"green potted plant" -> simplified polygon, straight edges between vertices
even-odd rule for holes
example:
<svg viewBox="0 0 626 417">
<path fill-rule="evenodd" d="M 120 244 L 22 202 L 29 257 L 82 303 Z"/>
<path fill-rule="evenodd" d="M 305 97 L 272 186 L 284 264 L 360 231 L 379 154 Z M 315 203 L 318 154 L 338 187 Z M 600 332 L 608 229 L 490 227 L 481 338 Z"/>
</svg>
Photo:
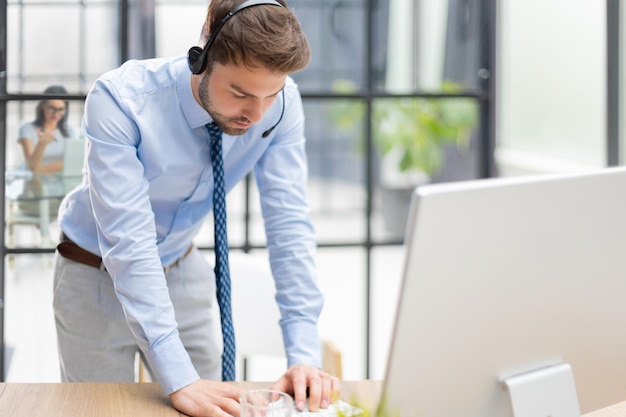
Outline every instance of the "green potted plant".
<svg viewBox="0 0 626 417">
<path fill-rule="evenodd" d="M 445 148 L 451 145 L 467 150 L 471 133 L 477 123 L 478 117 L 476 104 L 471 98 L 382 98 L 374 101 L 372 111 L 372 132 L 373 142 L 381 156 L 380 185 L 381 208 L 387 229 L 394 234 L 403 234 L 411 195 L 415 187 L 429 182 L 443 167 Z M 365 108 L 362 102 L 345 100 L 341 100 L 330 107 L 330 119 L 341 129 L 363 137 L 361 120 L 365 114 Z M 340 80 L 333 84 L 334 91 L 345 94 L 354 92 L 356 88 L 350 81 Z M 454 93 L 461 90 L 460 85 L 446 81 L 441 86 L 442 93 Z"/>
</svg>

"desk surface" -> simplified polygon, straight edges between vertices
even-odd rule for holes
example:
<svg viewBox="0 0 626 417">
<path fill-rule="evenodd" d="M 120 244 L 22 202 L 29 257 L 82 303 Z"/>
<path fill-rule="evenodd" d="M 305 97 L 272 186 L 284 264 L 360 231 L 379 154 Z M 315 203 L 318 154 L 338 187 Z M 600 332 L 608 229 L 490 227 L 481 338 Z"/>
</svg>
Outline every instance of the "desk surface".
<svg viewBox="0 0 626 417">
<path fill-rule="evenodd" d="M 21 417 L 88 417 L 92 416 L 113 417 L 131 416 L 136 417 L 166 417 L 183 415 L 171 407 L 169 399 L 163 395 L 158 384 L 154 383 L 0 383 L 0 416 Z M 372 399 L 377 399 L 381 383 L 377 381 L 343 382 L 342 398 L 349 402 L 358 398 L 366 404 Z M 236 383 L 244 388 L 268 388 L 272 383 Z"/>
<path fill-rule="evenodd" d="M 36 201 L 50 199 L 62 198 L 82 182 L 82 176 L 63 176 L 60 174 L 38 174 L 28 178 L 6 178 L 5 189 L 5 194 L 8 199 L 23 201 Z"/>
<path fill-rule="evenodd" d="M 167 397 L 163 395 L 158 385 L 154 383 L 0 383 L 0 416 L 21 417 L 65 417 L 72 416 L 89 417 L 93 416 L 112 417 L 130 416 L 137 417 L 166 417 L 183 415 L 172 408 Z M 361 405 L 372 407 L 378 398 L 381 387 L 380 381 L 343 381 L 341 398 L 349 402 L 358 401 Z M 626 417 L 626 401 L 586 415 L 584 417 Z M 245 388 L 269 387 L 271 383 L 236 383 Z"/>
</svg>

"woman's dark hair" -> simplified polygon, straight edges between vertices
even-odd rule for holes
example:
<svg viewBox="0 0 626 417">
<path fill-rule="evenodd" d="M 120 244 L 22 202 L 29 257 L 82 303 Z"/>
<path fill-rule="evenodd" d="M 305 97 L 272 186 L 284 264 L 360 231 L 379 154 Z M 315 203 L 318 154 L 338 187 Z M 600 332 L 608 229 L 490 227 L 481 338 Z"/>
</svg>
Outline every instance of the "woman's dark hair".
<svg viewBox="0 0 626 417">
<path fill-rule="evenodd" d="M 34 122 L 35 126 L 42 127 L 45 120 L 44 110 L 44 106 L 47 104 L 48 100 L 40 100 L 36 108 L 36 118 Z M 64 100 L 66 108 L 63 116 L 60 120 L 58 124 L 58 128 L 63 136 L 67 138 L 70 135 L 67 129 L 67 124 L 66 124 L 69 112 L 69 102 L 66 100 Z M 57 85 L 53 85 L 46 88 L 43 93 L 45 94 L 66 95 L 67 91 L 63 86 Z"/>
</svg>

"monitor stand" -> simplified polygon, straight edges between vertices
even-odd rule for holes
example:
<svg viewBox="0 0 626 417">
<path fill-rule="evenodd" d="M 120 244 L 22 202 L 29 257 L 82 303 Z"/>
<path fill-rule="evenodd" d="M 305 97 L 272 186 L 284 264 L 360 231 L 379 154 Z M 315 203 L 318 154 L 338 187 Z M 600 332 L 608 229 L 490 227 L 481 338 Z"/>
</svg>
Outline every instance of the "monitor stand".
<svg viewBox="0 0 626 417">
<path fill-rule="evenodd" d="M 580 412 L 573 375 L 572 370 L 569 364 L 561 364 L 545 367 L 513 376 L 502 380 L 505 387 L 509 392 L 514 417 L 545 417 L 549 416 L 580 417 Z"/>
</svg>

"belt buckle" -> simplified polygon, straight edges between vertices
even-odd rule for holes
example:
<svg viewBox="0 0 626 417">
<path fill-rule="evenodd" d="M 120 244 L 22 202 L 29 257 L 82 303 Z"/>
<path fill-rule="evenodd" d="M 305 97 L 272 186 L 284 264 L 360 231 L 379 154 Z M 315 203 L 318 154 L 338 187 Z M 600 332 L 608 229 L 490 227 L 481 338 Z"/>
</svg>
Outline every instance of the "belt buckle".
<svg viewBox="0 0 626 417">
<path fill-rule="evenodd" d="M 166 266 L 163 268 L 164 274 L 166 274 L 181 261 L 184 257 L 183 255 L 183 257 L 179 258 L 170 264 Z"/>
</svg>

